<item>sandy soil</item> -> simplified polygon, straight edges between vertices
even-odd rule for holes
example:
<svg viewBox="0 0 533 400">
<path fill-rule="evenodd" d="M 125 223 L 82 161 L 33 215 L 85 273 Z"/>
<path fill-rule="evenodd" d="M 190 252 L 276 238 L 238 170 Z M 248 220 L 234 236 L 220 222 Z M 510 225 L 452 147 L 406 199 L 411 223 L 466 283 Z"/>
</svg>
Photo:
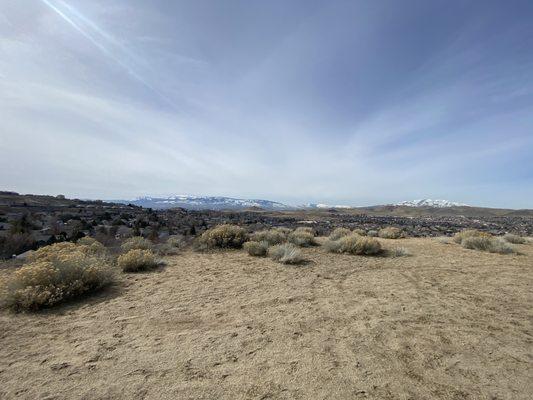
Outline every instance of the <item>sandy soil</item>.
<svg viewBox="0 0 533 400">
<path fill-rule="evenodd" d="M 212 254 L 186 253 L 167 259 L 168 265 L 157 272 L 123 275 L 119 285 L 98 295 L 38 314 L 0 314 L 0 399 L 437 399 L 532 399 L 533 387 L 533 245 L 519 246 L 524 255 L 491 255 L 428 239 L 407 239 L 399 241 L 382 240 L 388 246 L 401 245 L 412 251 L 413 257 L 379 258 L 327 254 L 321 248 L 305 249 L 309 264 L 292 268 L 234 251 Z"/>
</svg>

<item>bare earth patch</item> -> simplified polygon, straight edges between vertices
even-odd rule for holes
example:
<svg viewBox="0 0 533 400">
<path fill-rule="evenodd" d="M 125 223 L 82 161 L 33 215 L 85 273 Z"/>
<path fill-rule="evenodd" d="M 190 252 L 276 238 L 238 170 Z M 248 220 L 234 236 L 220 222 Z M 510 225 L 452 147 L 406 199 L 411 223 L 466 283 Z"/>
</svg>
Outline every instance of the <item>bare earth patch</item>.
<svg viewBox="0 0 533 400">
<path fill-rule="evenodd" d="M 533 245 L 517 245 L 522 255 L 501 255 L 468 250 L 454 244 L 443 244 L 430 239 L 401 239 L 401 243 L 413 256 L 390 258 L 332 254 L 319 247 L 301 250 L 308 263 L 298 266 L 285 266 L 266 258 L 249 257 L 244 251 L 206 253 L 185 252 L 181 255 L 166 258 L 167 268 L 136 275 L 121 274 L 119 285 L 100 294 L 36 314 L 0 313 L 0 399 L 13 399 L 421 399 L 530 399 L 533 392 L 533 270 Z M 398 245 L 398 240 L 381 240 L 387 249 Z"/>
</svg>

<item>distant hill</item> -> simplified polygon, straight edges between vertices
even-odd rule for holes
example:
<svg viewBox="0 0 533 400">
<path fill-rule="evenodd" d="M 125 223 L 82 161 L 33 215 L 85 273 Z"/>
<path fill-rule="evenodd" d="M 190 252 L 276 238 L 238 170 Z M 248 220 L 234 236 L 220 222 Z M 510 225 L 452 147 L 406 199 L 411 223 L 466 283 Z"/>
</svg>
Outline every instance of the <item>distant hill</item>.
<svg viewBox="0 0 533 400">
<path fill-rule="evenodd" d="M 114 202 L 126 204 L 131 204 L 147 208 L 159 209 L 180 208 L 195 210 L 233 210 L 252 209 L 275 210 L 284 210 L 291 209 L 292 207 L 281 203 L 267 200 L 255 199 L 244 199 L 225 197 L 177 195 L 166 197 L 141 197 L 130 200 L 111 200 Z"/>
</svg>

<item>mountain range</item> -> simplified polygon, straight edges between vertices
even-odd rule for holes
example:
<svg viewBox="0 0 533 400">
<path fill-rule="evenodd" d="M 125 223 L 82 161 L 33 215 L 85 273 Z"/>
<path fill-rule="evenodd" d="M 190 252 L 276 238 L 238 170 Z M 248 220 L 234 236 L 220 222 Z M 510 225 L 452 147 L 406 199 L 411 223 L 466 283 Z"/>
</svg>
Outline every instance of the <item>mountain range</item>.
<svg viewBox="0 0 533 400">
<path fill-rule="evenodd" d="M 335 208 L 339 209 L 356 208 L 355 206 L 337 205 L 330 205 L 321 203 L 315 204 L 312 203 L 303 205 L 294 206 L 268 200 L 258 199 L 245 199 L 217 196 L 202 196 L 180 195 L 175 195 L 166 197 L 154 197 L 150 196 L 140 197 L 129 200 L 112 200 L 112 201 L 125 204 L 132 204 L 146 208 L 161 209 L 175 208 L 177 207 L 194 210 L 237 210 L 249 208 L 260 208 L 266 210 L 283 210 L 306 209 L 324 209 Z M 394 206 L 421 207 L 442 208 L 466 206 L 465 204 L 445 200 L 417 199 L 419 200 L 405 201 L 391 205 Z"/>
</svg>

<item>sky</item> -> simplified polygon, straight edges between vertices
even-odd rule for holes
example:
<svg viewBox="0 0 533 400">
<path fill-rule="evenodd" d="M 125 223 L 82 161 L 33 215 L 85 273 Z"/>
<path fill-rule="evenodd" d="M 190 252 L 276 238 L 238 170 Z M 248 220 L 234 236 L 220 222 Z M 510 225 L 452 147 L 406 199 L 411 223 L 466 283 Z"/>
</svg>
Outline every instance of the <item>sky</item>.
<svg viewBox="0 0 533 400">
<path fill-rule="evenodd" d="M 0 0 L 0 190 L 83 198 L 124 199 L 146 195 L 159 196 L 175 194 L 208 195 L 268 199 L 292 204 L 315 203 L 354 205 L 385 204 L 420 198 L 446 199 L 473 205 L 533 209 L 533 1 L 377 0 L 355 1 L 225 0 L 213 1 L 117 0 Z"/>
</svg>

